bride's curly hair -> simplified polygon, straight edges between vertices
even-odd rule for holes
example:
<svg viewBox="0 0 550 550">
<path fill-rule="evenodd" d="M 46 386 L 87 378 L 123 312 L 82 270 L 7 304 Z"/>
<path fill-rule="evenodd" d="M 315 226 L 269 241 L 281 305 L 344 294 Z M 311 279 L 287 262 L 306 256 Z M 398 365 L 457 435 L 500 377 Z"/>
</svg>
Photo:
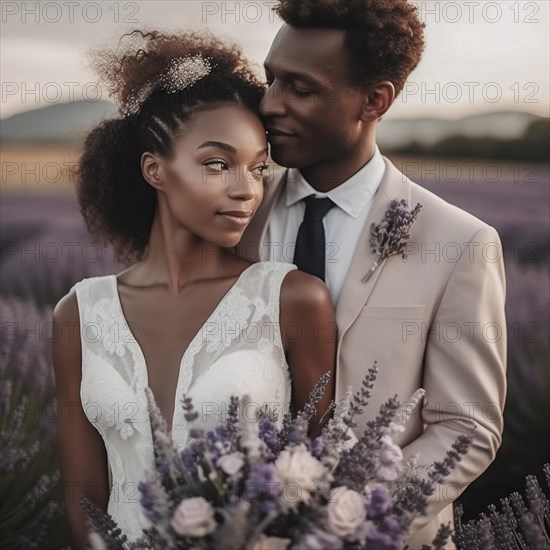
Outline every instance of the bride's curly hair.
<svg viewBox="0 0 550 550">
<path fill-rule="evenodd" d="M 228 45 L 204 32 L 167 34 L 163 32 L 136 30 L 122 36 L 117 49 L 101 49 L 90 52 L 91 65 L 119 107 L 119 116 L 103 121 L 89 132 L 85 140 L 77 171 L 77 193 L 80 209 L 89 231 L 100 240 L 113 246 L 121 258 L 130 261 L 142 257 L 147 245 L 157 203 L 156 192 L 143 177 L 140 164 L 141 155 L 147 151 L 171 158 L 174 141 L 183 133 L 190 118 L 196 112 L 224 104 L 239 104 L 256 114 L 266 89 L 235 45 Z M 212 70 L 194 84 L 174 93 L 159 85 L 159 79 L 169 68 L 172 60 L 198 56 L 207 60 Z"/>
</svg>

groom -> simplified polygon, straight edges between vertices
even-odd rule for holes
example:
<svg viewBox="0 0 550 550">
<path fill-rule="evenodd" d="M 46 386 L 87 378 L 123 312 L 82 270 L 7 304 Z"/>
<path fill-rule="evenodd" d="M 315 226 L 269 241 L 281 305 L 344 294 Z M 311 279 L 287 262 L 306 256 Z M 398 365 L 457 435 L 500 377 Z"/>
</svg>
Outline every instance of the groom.
<svg viewBox="0 0 550 550">
<path fill-rule="evenodd" d="M 495 229 L 410 181 L 376 147 L 376 128 L 421 57 L 424 48 L 423 29 L 415 8 L 403 0 L 280 0 L 276 10 L 285 23 L 275 38 L 265 63 L 269 89 L 261 106 L 275 163 L 287 168 L 267 179 L 265 199 L 240 243 L 240 253 L 252 260 L 289 261 L 325 280 L 335 304 L 338 328 L 337 399 L 350 383 L 357 390 L 368 368 L 377 360 L 379 371 L 372 399 L 359 421 L 359 429 L 376 414 L 381 404 L 394 394 L 404 403 L 419 386 L 427 390 L 423 406 L 410 418 L 398 440 L 406 459 L 416 453 L 422 466 L 442 459 L 458 435 L 475 427 L 471 449 L 431 498 L 428 512 L 414 521 L 408 546 L 413 550 L 431 542 L 440 524 L 452 521 L 452 502 L 492 461 L 501 442 L 506 366 L 505 282 L 500 241 Z M 405 199 L 412 208 L 419 202 L 422 207 L 410 230 L 406 259 L 394 254 L 380 263 L 366 283 L 363 278 L 377 259 L 369 244 L 371 224 L 380 224 L 393 199 Z M 331 336 L 330 327 L 312 327 L 321 338 Z"/>
</svg>

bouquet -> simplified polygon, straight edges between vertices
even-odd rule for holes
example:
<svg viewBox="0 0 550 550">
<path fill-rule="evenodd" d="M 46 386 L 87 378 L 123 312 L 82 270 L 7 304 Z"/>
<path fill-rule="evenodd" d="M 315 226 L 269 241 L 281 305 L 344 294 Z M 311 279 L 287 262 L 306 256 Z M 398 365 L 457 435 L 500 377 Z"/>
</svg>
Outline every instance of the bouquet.
<svg viewBox="0 0 550 550">
<path fill-rule="evenodd" d="M 198 415 L 189 397 L 184 400 L 185 417 L 191 424 L 189 444 L 178 453 L 149 389 L 148 393 L 155 450 L 155 466 L 140 483 L 141 505 L 151 526 L 138 541 L 130 544 L 112 519 L 83 497 L 82 504 L 88 514 L 92 530 L 90 538 L 93 548 L 176 549 L 195 549 L 254 550 L 399 549 L 404 547 L 410 524 L 417 515 L 426 511 L 428 497 L 443 478 L 467 450 L 471 435 L 460 435 L 441 463 L 437 463 L 422 477 L 414 464 L 404 464 L 401 450 L 392 440 L 425 393 L 419 389 L 403 409 L 397 398 L 389 399 L 381 408 L 375 420 L 368 422 L 360 438 L 353 437 L 354 419 L 367 405 L 376 376 L 376 363 L 368 372 L 359 391 L 353 396 L 350 387 L 342 400 L 329 411 L 334 413 L 317 438 L 310 440 L 307 430 L 330 375 L 323 375 L 311 393 L 308 402 L 293 420 L 288 413 L 279 428 L 270 410 L 261 410 L 252 423 L 239 417 L 239 399 L 232 398 L 225 423 L 208 432 L 192 427 Z M 433 545 L 441 549 L 450 535 L 450 527 L 442 525 Z"/>
</svg>

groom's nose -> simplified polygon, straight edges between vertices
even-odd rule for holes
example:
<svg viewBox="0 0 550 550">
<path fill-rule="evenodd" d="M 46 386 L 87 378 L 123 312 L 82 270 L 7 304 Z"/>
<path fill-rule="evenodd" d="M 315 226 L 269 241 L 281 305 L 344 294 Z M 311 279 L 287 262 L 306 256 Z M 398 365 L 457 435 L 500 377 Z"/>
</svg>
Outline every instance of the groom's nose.
<svg viewBox="0 0 550 550">
<path fill-rule="evenodd" d="M 286 113 L 286 105 L 283 91 L 278 83 L 273 82 L 269 87 L 260 104 L 260 113 L 263 117 L 268 118 L 274 116 L 284 116 Z"/>
</svg>

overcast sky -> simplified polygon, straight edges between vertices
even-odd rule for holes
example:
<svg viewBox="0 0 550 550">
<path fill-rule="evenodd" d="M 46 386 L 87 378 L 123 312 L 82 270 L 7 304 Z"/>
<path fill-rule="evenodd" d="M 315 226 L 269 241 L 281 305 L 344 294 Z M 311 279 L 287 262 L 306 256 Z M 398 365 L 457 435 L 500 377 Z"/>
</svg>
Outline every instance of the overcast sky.
<svg viewBox="0 0 550 550">
<path fill-rule="evenodd" d="M 242 45 L 245 53 L 260 66 L 281 23 L 271 11 L 274 0 L 244 1 L 125 1 L 79 2 L 66 0 L 17 2 L 2 0 L 1 59 L 2 119 L 18 112 L 73 99 L 93 100 L 96 96 L 95 77 L 86 66 L 85 52 L 91 47 L 113 42 L 125 32 L 134 28 L 149 27 L 169 29 L 207 28 Z M 433 117 L 455 118 L 488 111 L 521 110 L 544 116 L 549 116 L 550 60 L 550 2 L 521 0 L 416 1 L 427 28 L 427 50 L 425 56 L 387 118 L 418 117 Z"/>
</svg>

